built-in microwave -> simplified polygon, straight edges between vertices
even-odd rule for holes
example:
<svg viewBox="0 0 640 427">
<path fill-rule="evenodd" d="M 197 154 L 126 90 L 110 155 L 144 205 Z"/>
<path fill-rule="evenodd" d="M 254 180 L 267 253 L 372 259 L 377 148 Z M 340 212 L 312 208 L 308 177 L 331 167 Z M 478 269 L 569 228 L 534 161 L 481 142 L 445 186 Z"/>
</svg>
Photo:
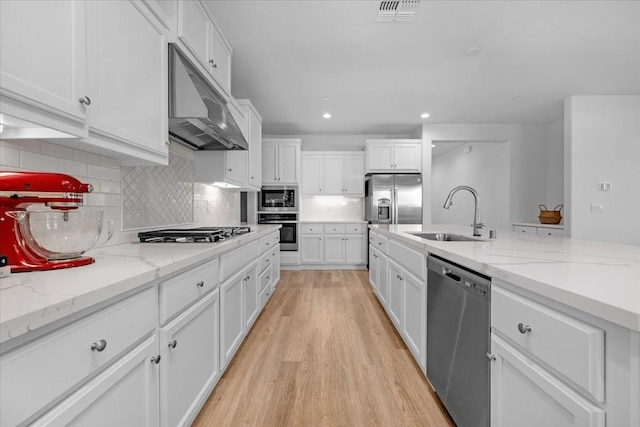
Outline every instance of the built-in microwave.
<svg viewBox="0 0 640 427">
<path fill-rule="evenodd" d="M 263 186 L 261 190 L 258 194 L 258 212 L 299 212 L 299 200 L 298 187 L 292 185 L 290 186 Z"/>
</svg>

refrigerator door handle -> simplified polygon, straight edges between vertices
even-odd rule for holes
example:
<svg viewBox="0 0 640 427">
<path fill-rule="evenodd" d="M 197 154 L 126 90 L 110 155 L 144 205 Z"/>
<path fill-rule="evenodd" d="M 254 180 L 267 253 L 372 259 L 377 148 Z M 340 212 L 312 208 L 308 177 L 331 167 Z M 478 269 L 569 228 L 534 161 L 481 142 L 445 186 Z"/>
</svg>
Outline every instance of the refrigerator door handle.
<svg viewBox="0 0 640 427">
<path fill-rule="evenodd" d="M 392 218 L 391 224 L 396 224 L 398 223 L 398 219 L 397 217 L 398 213 L 397 192 L 396 188 L 392 188 L 392 196 L 393 200 L 392 205 L 393 209 Z"/>
</svg>

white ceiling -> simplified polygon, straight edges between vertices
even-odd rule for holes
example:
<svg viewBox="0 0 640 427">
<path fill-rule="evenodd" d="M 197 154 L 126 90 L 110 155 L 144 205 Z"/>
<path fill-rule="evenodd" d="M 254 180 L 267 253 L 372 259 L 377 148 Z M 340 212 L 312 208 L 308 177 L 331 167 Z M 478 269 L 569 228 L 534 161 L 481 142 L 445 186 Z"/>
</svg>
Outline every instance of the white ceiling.
<svg viewBox="0 0 640 427">
<path fill-rule="evenodd" d="M 215 1 L 208 5 L 233 46 L 232 93 L 234 97 L 251 99 L 263 118 L 264 133 L 271 135 L 338 134 L 407 134 L 422 123 L 545 123 L 563 118 L 563 98 L 576 94 L 640 94 L 640 1 L 424 1 L 414 23 L 376 22 L 379 1 L 247 1 Z M 483 48 L 477 56 L 467 56 L 467 49 L 474 46 Z M 326 110 L 333 115 L 329 121 L 320 117 Z M 418 118 L 423 111 L 432 116 L 425 120 Z"/>
</svg>

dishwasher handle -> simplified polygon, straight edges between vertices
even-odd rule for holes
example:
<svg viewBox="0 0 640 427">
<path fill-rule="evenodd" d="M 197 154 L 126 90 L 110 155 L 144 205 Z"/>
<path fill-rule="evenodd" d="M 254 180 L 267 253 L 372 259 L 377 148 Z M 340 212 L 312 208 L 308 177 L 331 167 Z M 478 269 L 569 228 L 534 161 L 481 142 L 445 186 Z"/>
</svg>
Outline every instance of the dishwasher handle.
<svg viewBox="0 0 640 427">
<path fill-rule="evenodd" d="M 448 268 L 444 268 L 444 275 L 453 280 L 460 283 L 461 277 L 453 273 L 451 269 Z"/>
</svg>

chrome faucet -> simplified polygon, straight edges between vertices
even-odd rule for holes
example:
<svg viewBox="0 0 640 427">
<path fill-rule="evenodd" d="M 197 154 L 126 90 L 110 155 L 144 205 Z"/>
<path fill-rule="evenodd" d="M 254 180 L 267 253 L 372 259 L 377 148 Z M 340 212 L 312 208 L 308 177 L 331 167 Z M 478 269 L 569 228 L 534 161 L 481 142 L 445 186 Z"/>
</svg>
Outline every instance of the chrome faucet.
<svg viewBox="0 0 640 427">
<path fill-rule="evenodd" d="M 452 204 L 452 199 L 455 193 L 461 190 L 465 190 L 470 191 L 474 198 L 474 209 L 473 232 L 473 236 L 481 236 L 480 229 L 484 228 L 484 224 L 479 222 L 479 197 L 477 192 L 471 187 L 462 185 L 464 186 L 458 186 L 452 189 L 449 194 L 447 198 L 443 207 L 448 210 Z"/>
</svg>

